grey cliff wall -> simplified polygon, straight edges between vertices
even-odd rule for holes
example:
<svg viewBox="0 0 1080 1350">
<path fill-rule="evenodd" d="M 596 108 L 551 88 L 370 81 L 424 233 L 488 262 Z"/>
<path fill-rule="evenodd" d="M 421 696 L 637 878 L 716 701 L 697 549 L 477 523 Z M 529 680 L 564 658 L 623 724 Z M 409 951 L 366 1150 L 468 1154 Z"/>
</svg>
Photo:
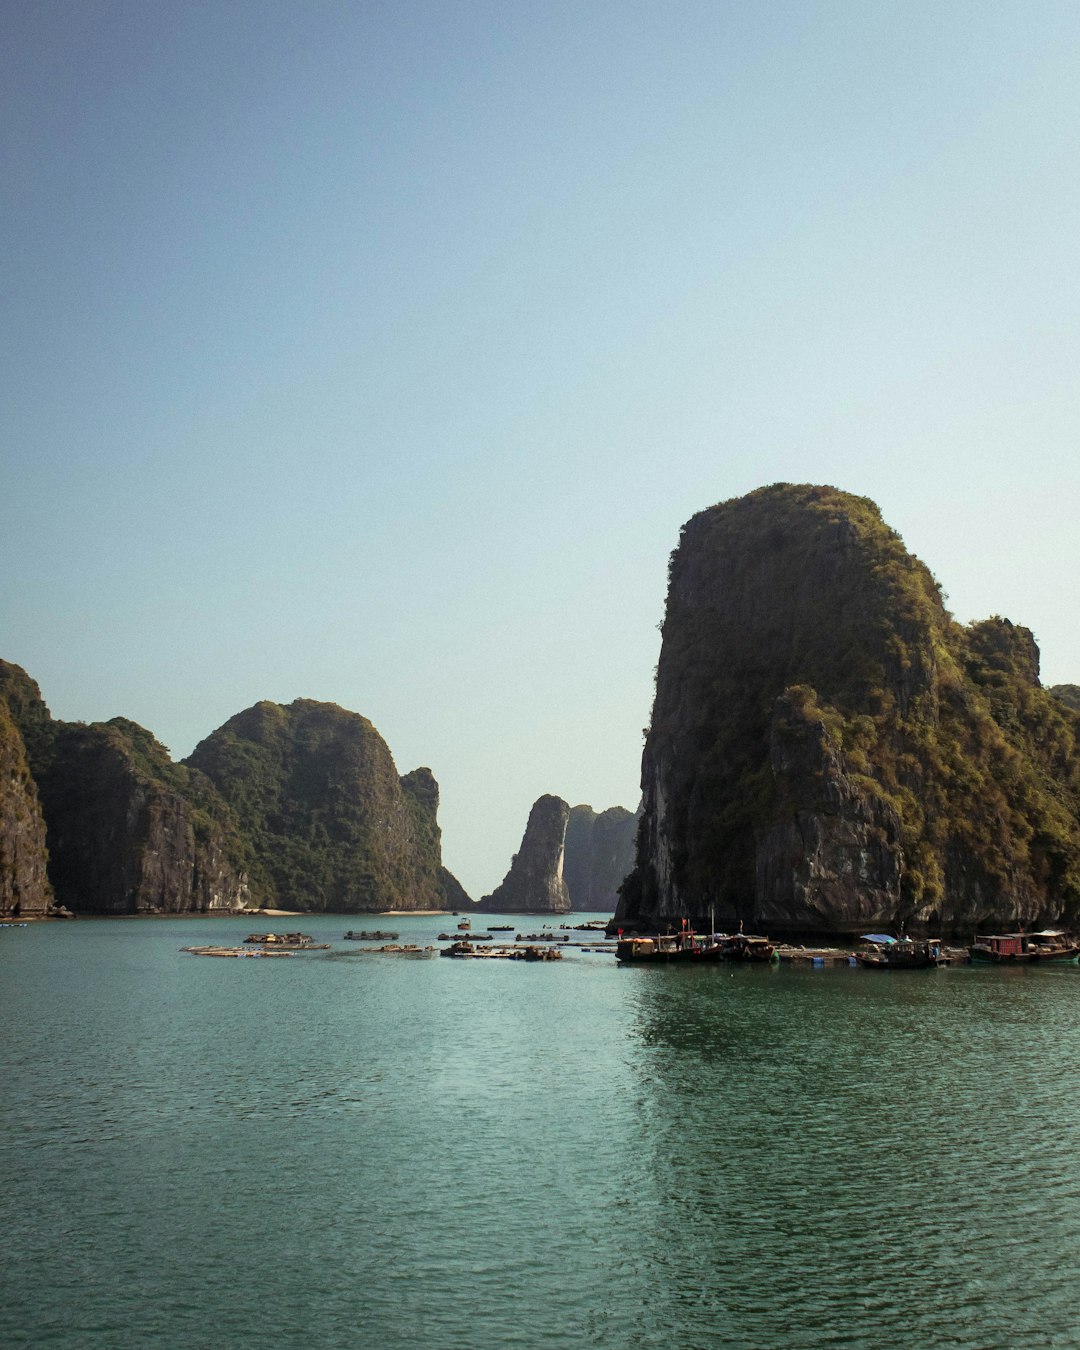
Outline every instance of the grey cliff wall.
<svg viewBox="0 0 1080 1350">
<path fill-rule="evenodd" d="M 476 907 L 482 913 L 568 913 L 572 907 L 564 876 L 564 852 L 570 809 L 566 802 L 555 796 L 547 795 L 539 798 L 532 808 L 521 845 L 502 884 L 491 895 L 483 897 Z"/>
<path fill-rule="evenodd" d="M 47 877 L 46 856 L 46 830 L 35 783 L 30 773 L 21 735 L 4 704 L 0 701 L 0 916 L 19 918 L 47 914 L 52 902 L 52 890 Z"/>
<path fill-rule="evenodd" d="M 564 876 L 572 909 L 576 911 L 614 911 L 618 898 L 618 889 L 634 866 L 637 816 L 623 807 L 613 807 L 597 814 L 589 804 L 571 807 L 566 834 Z"/>
</svg>

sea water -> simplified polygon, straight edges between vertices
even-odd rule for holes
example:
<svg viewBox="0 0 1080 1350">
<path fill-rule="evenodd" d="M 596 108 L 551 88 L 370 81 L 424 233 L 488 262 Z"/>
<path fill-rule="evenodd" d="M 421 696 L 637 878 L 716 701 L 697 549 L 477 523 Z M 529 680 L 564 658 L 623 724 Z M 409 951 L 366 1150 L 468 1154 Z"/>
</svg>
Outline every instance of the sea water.
<svg viewBox="0 0 1080 1350">
<path fill-rule="evenodd" d="M 85 920 L 0 932 L 0 1130 L 5 1168 L 0 1201 L 0 1345 L 106 1349 L 157 1347 L 672 1347 L 1027 1347 L 1080 1345 L 1076 1295 L 1080 1245 L 1080 968 L 960 968 L 892 973 L 791 967 L 619 968 L 611 956 L 567 950 L 559 963 L 414 960 L 365 954 L 341 935 L 362 922 L 397 929 L 403 941 L 432 942 L 448 917 L 313 917 L 294 923 L 334 948 L 275 960 L 211 960 L 181 954 L 185 944 L 239 942 L 251 919 Z"/>
</svg>

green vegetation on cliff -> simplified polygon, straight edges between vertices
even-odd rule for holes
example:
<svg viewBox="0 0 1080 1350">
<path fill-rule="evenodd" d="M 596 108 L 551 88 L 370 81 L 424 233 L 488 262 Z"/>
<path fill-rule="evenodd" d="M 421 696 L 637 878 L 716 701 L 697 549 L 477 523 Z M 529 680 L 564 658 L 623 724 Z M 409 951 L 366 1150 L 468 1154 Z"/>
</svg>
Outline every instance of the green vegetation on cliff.
<svg viewBox="0 0 1080 1350">
<path fill-rule="evenodd" d="M 873 890 L 893 921 L 960 927 L 988 920 L 1080 919 L 1080 717 L 1038 684 L 1038 650 L 1029 632 L 998 617 L 964 628 L 954 621 L 929 570 L 907 551 L 871 501 L 826 487 L 779 484 L 704 511 L 688 522 L 673 556 L 655 705 L 642 766 L 646 803 L 636 871 L 624 893 L 626 912 L 716 911 L 750 919 L 764 913 L 811 926 L 860 919 L 855 892 Z"/>
<path fill-rule="evenodd" d="M 124 717 L 89 725 L 54 721 L 34 681 L 17 666 L 0 661 L 0 701 L 19 728 L 46 823 L 49 848 L 48 873 L 58 902 L 76 911 L 123 914 L 149 910 L 178 911 L 226 908 L 245 902 L 244 871 L 246 848 L 232 812 L 202 773 L 172 761 L 166 749 L 146 729 Z"/>
<path fill-rule="evenodd" d="M 400 780 L 387 746 L 368 719 L 331 704 L 299 699 L 287 707 L 264 701 L 233 717 L 197 747 L 186 763 L 206 774 L 235 813 L 247 843 L 252 890 L 265 904 L 304 910 L 351 912 L 445 907 L 436 811 L 439 791 L 429 770 L 419 769 Z"/>
</svg>

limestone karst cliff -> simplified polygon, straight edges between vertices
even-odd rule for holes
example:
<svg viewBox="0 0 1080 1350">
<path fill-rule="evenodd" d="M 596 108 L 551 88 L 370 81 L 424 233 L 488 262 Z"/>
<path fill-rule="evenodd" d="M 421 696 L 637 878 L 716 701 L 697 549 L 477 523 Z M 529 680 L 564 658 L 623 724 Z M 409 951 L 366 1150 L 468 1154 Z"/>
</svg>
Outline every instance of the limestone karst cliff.
<svg viewBox="0 0 1080 1350">
<path fill-rule="evenodd" d="M 622 891 L 620 921 L 653 925 L 687 916 L 700 923 L 813 933 L 908 925 L 964 935 L 984 925 L 1073 924 L 1080 920 L 1080 715 L 1040 686 L 1038 649 L 1029 631 L 998 617 L 962 628 L 946 610 L 935 579 L 884 523 L 873 502 L 826 487 L 779 484 L 703 511 L 688 521 L 672 559 L 652 722 L 642 757 L 643 818 L 635 868 Z"/>
<path fill-rule="evenodd" d="M 267 702 L 240 714 L 204 741 L 186 763 L 175 763 L 150 732 L 123 717 L 88 725 L 53 720 L 35 682 L 19 667 L 0 661 L 0 908 L 43 913 L 53 899 L 71 911 L 107 914 L 198 911 L 260 905 L 304 909 L 453 908 L 471 903 L 455 878 L 442 866 L 437 783 L 428 768 L 398 778 L 389 751 L 369 722 L 332 705 L 299 700 L 287 709 Z"/>
<path fill-rule="evenodd" d="M 437 823 L 438 787 L 429 769 L 423 767 L 399 778 L 388 747 L 368 719 L 332 704 L 300 699 L 287 706 L 264 701 L 238 714 L 200 743 L 185 763 L 205 773 L 234 812 L 247 845 L 252 889 L 266 904 L 289 909 L 343 912 L 451 908 L 465 892 L 441 864 L 440 830 Z"/>
<path fill-rule="evenodd" d="M 572 907 L 563 874 L 565 842 L 570 811 L 566 802 L 554 795 L 544 795 L 535 802 L 531 810 L 520 848 L 513 858 L 507 875 L 493 893 L 480 899 L 476 907 L 482 913 L 568 913 Z"/>
<path fill-rule="evenodd" d="M 571 908 L 576 911 L 613 911 L 617 903 L 619 887 L 632 869 L 634 864 L 637 818 L 634 813 L 621 807 L 613 807 L 598 813 L 589 805 L 576 805 L 570 811 L 565 840 L 564 877 L 569 895 Z"/>
<path fill-rule="evenodd" d="M 615 908 L 619 886 L 633 865 L 637 817 L 620 806 L 597 813 L 588 804 L 570 808 L 563 799 L 547 794 L 534 803 L 520 848 L 502 884 L 489 896 L 485 896 L 476 907 L 486 913 L 566 913 L 570 911 L 609 911 Z"/>
<path fill-rule="evenodd" d="M 89 726 L 52 720 L 35 682 L 17 666 L 0 661 L 0 701 L 18 727 L 27 749 L 29 771 L 40 800 L 47 832 L 48 875 L 57 903 L 73 911 L 109 914 L 226 909 L 245 903 L 247 896 L 240 846 L 226 811 L 207 781 L 171 761 L 167 752 L 148 731 L 123 718 Z"/>
<path fill-rule="evenodd" d="M 0 916 L 19 918 L 47 913 L 52 901 L 52 891 L 47 878 L 45 825 L 38 798 L 37 789 L 29 769 L 22 737 L 5 704 L 0 699 Z"/>
<path fill-rule="evenodd" d="M 116 718 L 104 724 L 58 725 L 51 760 L 39 778 L 49 831 L 50 873 L 58 899 L 71 910 L 103 914 L 164 913 L 240 908 L 250 902 L 242 846 L 230 817 L 202 776 L 173 763 L 164 747 L 145 729 L 126 719 Z"/>
<path fill-rule="evenodd" d="M 123 914 L 234 908 L 248 899 L 239 843 L 227 810 L 206 779 L 176 764 L 149 732 L 124 718 L 87 726 L 53 720 L 35 682 L 17 666 L 0 661 L 0 702 L 19 728 L 27 750 L 28 765 L 45 820 L 49 879 L 57 904 L 76 912 Z"/>
</svg>

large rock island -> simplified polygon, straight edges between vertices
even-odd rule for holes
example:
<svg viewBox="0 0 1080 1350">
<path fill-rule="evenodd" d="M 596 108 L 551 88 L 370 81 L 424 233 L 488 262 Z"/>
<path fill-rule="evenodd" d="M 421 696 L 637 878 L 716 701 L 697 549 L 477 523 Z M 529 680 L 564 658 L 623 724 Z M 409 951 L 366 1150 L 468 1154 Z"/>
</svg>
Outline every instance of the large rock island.
<svg viewBox="0 0 1080 1350">
<path fill-rule="evenodd" d="M 1076 925 L 1080 919 L 1080 721 L 1067 686 L 1057 698 L 1039 684 L 1039 652 L 1030 631 L 997 617 L 964 628 L 952 619 L 931 572 L 906 549 L 871 501 L 827 487 L 778 484 L 702 512 L 687 522 L 672 560 L 654 707 L 641 765 L 644 814 L 635 868 L 623 889 L 617 921 L 649 927 L 681 921 L 793 933 L 822 933 L 905 926 L 965 936 L 986 925 Z"/>
<path fill-rule="evenodd" d="M 0 708 L 15 728 L 25 753 L 28 787 L 40 801 L 46 833 L 48 878 L 58 907 L 74 912 L 117 914 L 233 909 L 248 902 L 244 847 L 231 812 L 202 774 L 172 762 L 165 748 L 147 730 L 124 718 L 87 725 L 53 720 L 35 682 L 20 667 L 0 661 Z M 40 856 L 41 873 L 45 875 L 46 853 L 43 845 Z M 35 912 L 47 912 L 49 905 L 37 904 Z"/>
<path fill-rule="evenodd" d="M 233 717 L 198 745 L 185 764 L 207 776 L 234 814 L 247 845 L 251 888 L 265 904 L 288 909 L 345 913 L 454 908 L 469 900 L 457 881 L 442 867 L 440 833 L 437 822 L 438 786 L 429 768 L 420 768 L 399 778 L 387 745 L 368 719 L 332 704 L 300 699 L 286 706 L 263 701 Z"/>
<path fill-rule="evenodd" d="M 118 915 L 238 909 L 255 905 L 295 910 L 359 911 L 463 907 L 470 899 L 441 862 L 437 783 L 427 767 L 398 777 L 389 751 L 369 721 L 335 706 L 300 699 L 288 707 L 263 702 L 235 717 L 201 743 L 186 762 L 176 763 L 149 731 L 124 717 L 90 725 L 53 720 L 35 682 L 20 667 L 0 661 L 0 914 L 32 915 L 63 911 Z"/>
</svg>

